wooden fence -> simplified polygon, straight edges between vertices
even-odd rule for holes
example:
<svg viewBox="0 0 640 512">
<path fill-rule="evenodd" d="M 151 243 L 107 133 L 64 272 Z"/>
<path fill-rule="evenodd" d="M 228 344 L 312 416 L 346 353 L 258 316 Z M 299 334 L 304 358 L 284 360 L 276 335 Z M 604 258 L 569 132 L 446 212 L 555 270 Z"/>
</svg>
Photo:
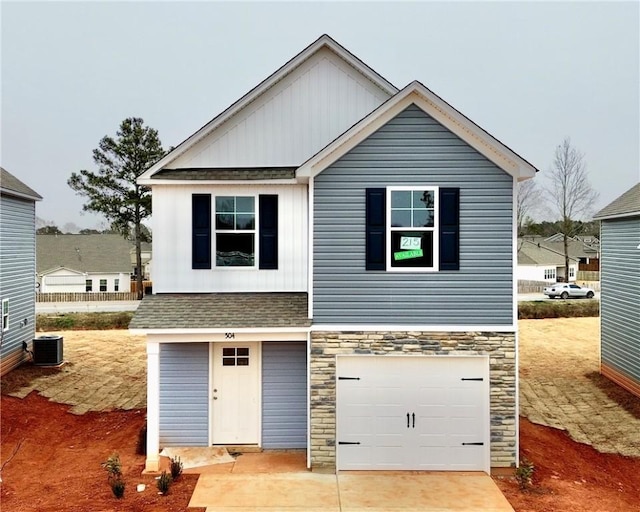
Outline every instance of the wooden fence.
<svg viewBox="0 0 640 512">
<path fill-rule="evenodd" d="M 64 302 L 115 301 L 126 300 L 128 301 L 137 299 L 137 294 L 132 292 L 87 292 L 83 293 L 61 292 L 55 292 L 53 293 L 36 293 L 36 302 L 46 303 L 47 302 Z"/>
</svg>

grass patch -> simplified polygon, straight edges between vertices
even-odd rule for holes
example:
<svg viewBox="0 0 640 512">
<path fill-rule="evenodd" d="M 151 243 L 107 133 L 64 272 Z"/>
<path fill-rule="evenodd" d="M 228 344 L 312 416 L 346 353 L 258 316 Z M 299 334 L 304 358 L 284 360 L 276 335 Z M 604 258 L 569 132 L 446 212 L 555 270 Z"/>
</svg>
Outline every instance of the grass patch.
<svg viewBox="0 0 640 512">
<path fill-rule="evenodd" d="M 577 317 L 595 317 L 599 316 L 600 310 L 600 304 L 598 300 L 576 299 L 571 300 L 535 301 L 520 302 L 518 305 L 518 319 L 568 318 Z"/>
<path fill-rule="evenodd" d="M 92 312 L 90 313 L 41 314 L 36 317 L 36 330 L 41 332 L 46 331 L 76 330 L 98 330 L 127 329 L 134 312 Z"/>
</svg>

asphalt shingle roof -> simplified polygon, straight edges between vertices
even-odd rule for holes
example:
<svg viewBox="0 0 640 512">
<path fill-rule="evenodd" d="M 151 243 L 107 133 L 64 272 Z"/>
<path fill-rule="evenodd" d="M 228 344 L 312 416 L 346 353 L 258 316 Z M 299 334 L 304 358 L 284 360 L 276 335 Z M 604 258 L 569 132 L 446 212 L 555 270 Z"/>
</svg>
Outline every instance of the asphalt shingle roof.
<svg viewBox="0 0 640 512">
<path fill-rule="evenodd" d="M 41 200 L 42 198 L 40 195 L 21 181 L 3 168 L 0 166 L 0 190 L 4 193 L 12 195 L 16 195 L 20 197 L 24 197 L 35 200 Z"/>
<path fill-rule="evenodd" d="M 82 272 L 99 273 L 108 273 L 119 272 L 130 273 L 132 269 L 130 257 L 130 242 L 118 234 L 67 234 L 61 235 L 37 234 L 36 239 L 37 269 L 39 273 L 62 267 Z"/>
<path fill-rule="evenodd" d="M 308 293 L 238 293 L 176 294 L 164 294 L 146 295 L 140 304 L 129 326 L 130 329 L 183 329 L 196 328 L 200 329 L 215 328 L 288 328 L 292 327 L 305 328 L 312 324 L 308 316 Z"/>
<path fill-rule="evenodd" d="M 296 167 L 279 167 L 275 168 L 267 167 L 263 168 L 194 168 L 172 169 L 165 169 L 153 174 L 152 179 L 181 180 L 256 180 L 279 179 L 294 179 Z"/>
<path fill-rule="evenodd" d="M 547 245 L 522 239 L 518 239 L 518 264 L 525 265 L 535 264 L 548 265 L 564 265 L 564 259 L 563 250 L 557 251 Z M 570 255 L 570 259 L 574 261 L 578 259 L 574 255 Z"/>
<path fill-rule="evenodd" d="M 604 219 L 612 217 L 640 215 L 640 183 L 638 183 L 595 214 L 594 219 Z"/>
</svg>

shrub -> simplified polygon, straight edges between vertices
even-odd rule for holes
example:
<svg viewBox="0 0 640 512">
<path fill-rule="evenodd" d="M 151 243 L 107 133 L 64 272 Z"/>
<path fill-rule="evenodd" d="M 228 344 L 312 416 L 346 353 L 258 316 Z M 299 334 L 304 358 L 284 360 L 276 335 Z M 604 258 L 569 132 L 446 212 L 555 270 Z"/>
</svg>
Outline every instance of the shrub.
<svg viewBox="0 0 640 512">
<path fill-rule="evenodd" d="M 114 453 L 104 462 L 100 465 L 107 471 L 109 480 L 116 479 L 121 477 L 122 473 L 121 471 L 122 467 L 119 457 L 118 453 Z"/>
<path fill-rule="evenodd" d="M 164 495 L 168 493 L 172 480 L 171 475 L 164 470 L 157 480 L 157 487 L 160 492 Z"/>
<path fill-rule="evenodd" d="M 119 476 L 114 478 L 110 479 L 110 484 L 112 491 L 114 495 L 117 499 L 121 499 L 124 497 L 125 487 L 125 481 Z"/>
<path fill-rule="evenodd" d="M 519 487 L 522 491 L 526 490 L 531 486 L 534 470 L 535 469 L 533 463 L 525 458 L 523 458 L 520 463 L 520 465 L 515 471 L 515 478 L 519 485 Z"/>
<path fill-rule="evenodd" d="M 146 423 L 140 430 L 138 434 L 138 439 L 136 449 L 136 454 L 141 455 L 146 455 L 147 435 L 147 428 Z"/>
<path fill-rule="evenodd" d="M 174 481 L 178 479 L 182 473 L 183 469 L 183 465 L 181 461 L 179 456 L 170 459 L 170 470 L 171 476 Z"/>
<path fill-rule="evenodd" d="M 134 312 L 92 312 L 90 313 L 70 313 L 62 315 L 49 315 L 43 314 L 37 315 L 36 322 L 36 329 L 39 331 L 62 330 L 92 330 L 127 329 Z"/>
</svg>

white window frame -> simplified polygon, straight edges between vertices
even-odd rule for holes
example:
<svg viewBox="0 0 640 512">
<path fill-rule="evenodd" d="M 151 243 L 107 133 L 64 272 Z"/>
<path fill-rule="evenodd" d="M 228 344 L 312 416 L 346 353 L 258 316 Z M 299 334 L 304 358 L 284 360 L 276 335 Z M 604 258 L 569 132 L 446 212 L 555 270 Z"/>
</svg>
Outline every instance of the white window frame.
<svg viewBox="0 0 640 512">
<path fill-rule="evenodd" d="M 10 313 L 10 309 L 9 304 L 10 299 L 7 298 L 2 300 L 2 331 L 4 332 L 8 330 L 9 330 Z"/>
<path fill-rule="evenodd" d="M 439 186 L 423 185 L 412 185 L 410 186 L 386 186 L 386 236 L 387 240 L 385 249 L 386 269 L 389 272 L 439 272 Z M 434 191 L 434 227 L 412 228 L 391 228 L 391 194 L 396 191 Z M 390 258 L 391 236 L 392 231 L 411 231 L 422 232 L 429 231 L 433 232 L 433 267 L 394 267 Z"/>
<path fill-rule="evenodd" d="M 114 281 L 114 292 L 119 292 L 119 278 L 115 278 Z"/>
<path fill-rule="evenodd" d="M 555 280 L 556 278 L 556 269 L 554 268 L 545 268 L 544 271 L 544 278 L 545 280 L 550 279 Z"/>
<path fill-rule="evenodd" d="M 571 265 L 569 265 L 569 278 L 575 278 L 576 273 L 575 271 L 575 267 Z"/>
<path fill-rule="evenodd" d="M 93 292 L 93 279 L 85 279 L 85 293 Z"/>
<path fill-rule="evenodd" d="M 212 196 L 212 248 L 212 268 L 219 270 L 228 270 L 232 271 L 243 270 L 254 270 L 258 269 L 259 255 L 259 232 L 258 228 L 259 224 L 259 196 L 256 194 L 242 194 L 236 193 L 234 194 L 221 194 L 216 196 Z M 217 230 L 216 225 L 217 216 L 216 201 L 218 197 L 254 197 L 254 230 Z M 254 262 L 253 266 L 217 265 L 217 235 L 220 234 L 253 234 L 254 238 Z"/>
<path fill-rule="evenodd" d="M 108 279 L 99 279 L 99 291 L 102 292 L 107 292 L 108 290 Z M 103 287 L 103 282 L 104 284 L 104 290 L 102 289 Z"/>
</svg>

